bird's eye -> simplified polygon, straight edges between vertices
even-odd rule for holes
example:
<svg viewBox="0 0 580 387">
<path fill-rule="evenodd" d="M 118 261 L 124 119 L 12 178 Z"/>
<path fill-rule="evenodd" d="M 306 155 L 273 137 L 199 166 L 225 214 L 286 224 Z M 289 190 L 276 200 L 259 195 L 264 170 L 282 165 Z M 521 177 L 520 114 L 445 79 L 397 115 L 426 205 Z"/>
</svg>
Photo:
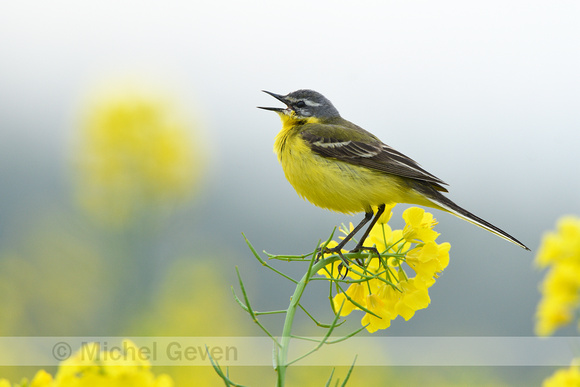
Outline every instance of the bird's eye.
<svg viewBox="0 0 580 387">
<path fill-rule="evenodd" d="M 302 108 L 306 106 L 306 103 L 303 101 L 299 101 L 294 104 L 294 107 L 298 108 Z"/>
</svg>

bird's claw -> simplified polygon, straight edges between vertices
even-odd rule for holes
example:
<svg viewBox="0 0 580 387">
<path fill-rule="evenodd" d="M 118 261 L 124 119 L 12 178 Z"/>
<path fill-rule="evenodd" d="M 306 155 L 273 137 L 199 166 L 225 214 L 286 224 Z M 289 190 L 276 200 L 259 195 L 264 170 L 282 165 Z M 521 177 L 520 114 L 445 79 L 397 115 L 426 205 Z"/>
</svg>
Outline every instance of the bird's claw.
<svg viewBox="0 0 580 387">
<path fill-rule="evenodd" d="M 326 248 L 319 248 L 317 254 L 315 261 L 319 261 L 323 256 L 325 254 L 334 254 L 338 255 L 341 260 L 341 262 L 338 266 L 339 275 L 343 280 L 348 273 L 349 269 L 349 261 L 343 256 L 341 248 L 330 248 L 324 247 Z M 341 274 L 343 267 L 345 271 L 344 275 Z"/>
</svg>

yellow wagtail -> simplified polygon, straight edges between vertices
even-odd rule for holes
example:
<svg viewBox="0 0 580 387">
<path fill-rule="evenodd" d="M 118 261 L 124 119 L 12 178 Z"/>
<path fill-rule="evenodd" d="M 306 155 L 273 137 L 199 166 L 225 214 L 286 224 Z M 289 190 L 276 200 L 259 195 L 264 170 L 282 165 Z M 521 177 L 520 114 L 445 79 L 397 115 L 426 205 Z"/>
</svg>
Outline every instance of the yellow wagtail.
<svg viewBox="0 0 580 387">
<path fill-rule="evenodd" d="M 373 248 L 362 245 L 369 233 L 385 209 L 385 204 L 404 203 L 415 204 L 434 208 L 448 212 L 489 231 L 529 251 L 529 248 L 504 231 L 462 208 L 441 193 L 448 192 L 443 181 L 420 167 L 415 161 L 380 141 L 375 135 L 344 119 L 330 101 L 318 92 L 311 90 L 299 90 L 285 95 L 264 91 L 285 104 L 287 108 L 261 107 L 259 108 L 277 112 L 283 123 L 282 129 L 275 138 L 274 150 L 287 178 L 299 195 L 317 206 L 339 212 L 351 214 L 365 211 L 365 217 L 344 240 L 332 249 L 326 249 L 326 253 L 339 253 L 349 240 L 371 220 L 370 224 L 352 252 Z"/>
</svg>

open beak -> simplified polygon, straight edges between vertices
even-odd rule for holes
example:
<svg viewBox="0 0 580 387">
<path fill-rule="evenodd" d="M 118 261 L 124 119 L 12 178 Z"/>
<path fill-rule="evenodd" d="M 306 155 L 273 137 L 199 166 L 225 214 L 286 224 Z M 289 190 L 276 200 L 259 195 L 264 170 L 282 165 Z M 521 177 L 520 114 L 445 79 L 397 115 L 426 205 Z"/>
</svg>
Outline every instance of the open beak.
<svg viewBox="0 0 580 387">
<path fill-rule="evenodd" d="M 288 107 L 286 108 L 266 107 L 258 107 L 258 108 L 271 111 L 279 112 L 283 112 L 288 109 L 290 109 L 290 107 L 289 103 L 285 100 L 284 96 L 277 94 L 265 90 L 261 90 L 264 92 L 272 96 L 282 102 Z"/>
</svg>

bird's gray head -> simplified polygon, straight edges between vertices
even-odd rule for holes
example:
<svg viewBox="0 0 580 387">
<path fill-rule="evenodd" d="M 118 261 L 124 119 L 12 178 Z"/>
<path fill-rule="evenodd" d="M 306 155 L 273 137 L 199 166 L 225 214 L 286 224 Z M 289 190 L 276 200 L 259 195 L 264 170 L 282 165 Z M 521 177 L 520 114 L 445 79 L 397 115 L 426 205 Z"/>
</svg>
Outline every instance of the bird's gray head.
<svg viewBox="0 0 580 387">
<path fill-rule="evenodd" d="M 284 103 L 288 107 L 285 109 L 281 108 L 259 107 L 262 109 L 275 111 L 281 114 L 289 115 L 293 113 L 298 117 L 302 117 L 306 118 L 313 117 L 328 118 L 340 116 L 338 111 L 328 99 L 321 94 L 315 91 L 306 89 L 301 89 L 283 96 L 271 92 L 263 91 Z"/>
</svg>

